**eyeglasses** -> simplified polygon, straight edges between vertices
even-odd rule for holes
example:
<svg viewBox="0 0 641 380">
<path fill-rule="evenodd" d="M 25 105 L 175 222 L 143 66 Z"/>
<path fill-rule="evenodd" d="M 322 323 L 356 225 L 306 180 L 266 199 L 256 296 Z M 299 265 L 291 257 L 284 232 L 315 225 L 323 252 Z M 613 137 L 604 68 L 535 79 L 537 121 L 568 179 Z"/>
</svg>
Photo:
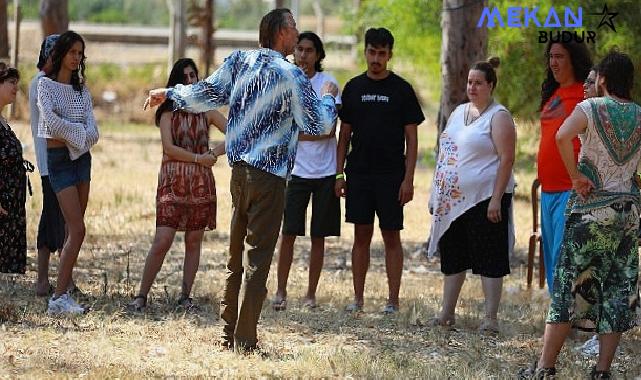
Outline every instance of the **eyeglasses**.
<svg viewBox="0 0 641 380">
<path fill-rule="evenodd" d="M 587 79 L 584 81 L 584 85 L 588 85 L 587 86 L 595 84 L 597 82 L 594 80 Z"/>
</svg>

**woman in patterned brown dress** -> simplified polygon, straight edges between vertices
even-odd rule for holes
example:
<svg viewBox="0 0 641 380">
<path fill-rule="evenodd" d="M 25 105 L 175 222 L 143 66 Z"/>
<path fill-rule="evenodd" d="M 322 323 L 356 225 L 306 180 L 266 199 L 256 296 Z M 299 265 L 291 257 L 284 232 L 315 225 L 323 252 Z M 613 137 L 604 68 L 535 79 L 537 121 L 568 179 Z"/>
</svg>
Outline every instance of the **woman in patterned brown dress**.
<svg viewBox="0 0 641 380">
<path fill-rule="evenodd" d="M 25 211 L 26 189 L 26 168 L 22 153 L 22 145 L 3 117 L 0 115 L 0 272 L 7 273 L 25 273 L 26 265 L 26 215 Z M 7 105 L 14 102 L 18 88 L 19 73 L 16 69 L 7 67 L 4 63 L 0 62 L 0 111 Z"/>
<path fill-rule="evenodd" d="M 208 145 L 209 135 L 209 126 L 213 124 L 224 134 L 227 120 L 217 111 L 195 114 L 179 111 L 173 111 L 173 101 L 167 100 L 156 111 L 156 123 L 160 128 L 163 150 L 163 157 L 159 176 L 156 201 L 156 232 L 154 241 L 147 256 L 139 292 L 129 306 L 131 311 L 142 311 L 146 305 L 147 295 L 169 249 L 177 231 L 185 231 L 185 253 L 182 291 L 178 304 L 188 310 L 194 307 L 190 294 L 198 267 L 202 240 L 205 229 L 214 229 L 216 225 L 216 195 L 214 178 L 211 168 L 215 163 L 218 155 L 224 154 L 224 143 L 210 150 Z M 172 87 L 178 84 L 190 84 L 198 82 L 198 72 L 193 60 L 186 58 L 179 60 L 174 64 L 166 87 Z"/>
</svg>

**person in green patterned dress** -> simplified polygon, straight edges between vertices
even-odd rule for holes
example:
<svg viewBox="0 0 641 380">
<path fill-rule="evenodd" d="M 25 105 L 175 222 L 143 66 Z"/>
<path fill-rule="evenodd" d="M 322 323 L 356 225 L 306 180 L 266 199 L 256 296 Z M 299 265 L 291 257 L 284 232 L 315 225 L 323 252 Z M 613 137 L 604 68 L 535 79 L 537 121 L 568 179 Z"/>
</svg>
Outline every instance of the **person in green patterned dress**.
<svg viewBox="0 0 641 380">
<path fill-rule="evenodd" d="M 552 299 L 544 335 L 544 346 L 539 360 L 533 367 L 520 372 L 520 378 L 544 379 L 554 377 L 556 360 L 572 325 L 598 334 L 600 343 L 598 360 L 591 373 L 593 379 L 610 379 L 610 367 L 622 334 L 637 325 L 639 308 L 638 275 L 638 241 L 640 199 L 636 172 L 641 156 L 641 107 L 631 101 L 634 67 L 629 57 L 621 52 L 611 52 L 598 64 L 596 84 L 598 97 L 587 99 L 579 104 L 557 133 L 556 138 L 560 153 L 573 185 L 573 189 L 566 211 L 567 219 L 560 258 L 555 269 Z M 574 163 L 571 140 L 578 135 L 582 144 L 578 164 Z"/>
</svg>

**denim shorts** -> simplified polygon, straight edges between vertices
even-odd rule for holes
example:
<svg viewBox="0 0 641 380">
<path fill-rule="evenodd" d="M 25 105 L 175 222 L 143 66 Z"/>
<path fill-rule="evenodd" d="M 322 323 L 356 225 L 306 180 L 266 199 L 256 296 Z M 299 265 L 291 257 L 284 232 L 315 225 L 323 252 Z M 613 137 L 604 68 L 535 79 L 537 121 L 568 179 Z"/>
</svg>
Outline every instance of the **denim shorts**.
<svg viewBox="0 0 641 380">
<path fill-rule="evenodd" d="M 91 154 L 88 152 L 82 155 L 77 159 L 72 161 L 69 156 L 68 148 L 64 147 L 58 148 L 47 148 L 47 160 L 49 172 L 49 181 L 54 192 L 57 193 L 68 187 L 74 186 L 82 182 L 89 182 L 91 169 Z"/>
</svg>

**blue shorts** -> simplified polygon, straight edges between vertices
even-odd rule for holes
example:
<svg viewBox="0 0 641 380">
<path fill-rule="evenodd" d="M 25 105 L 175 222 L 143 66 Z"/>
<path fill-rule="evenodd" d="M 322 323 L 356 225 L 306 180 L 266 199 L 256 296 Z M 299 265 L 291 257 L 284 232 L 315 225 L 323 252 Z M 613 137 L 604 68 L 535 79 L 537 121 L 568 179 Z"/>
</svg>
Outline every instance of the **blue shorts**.
<svg viewBox="0 0 641 380">
<path fill-rule="evenodd" d="M 71 161 L 68 150 L 65 146 L 60 148 L 47 148 L 47 160 L 49 171 L 49 180 L 54 193 L 58 193 L 68 187 L 74 186 L 82 182 L 89 182 L 91 170 L 91 154 L 88 152 L 82 155 L 78 159 Z"/>
</svg>

